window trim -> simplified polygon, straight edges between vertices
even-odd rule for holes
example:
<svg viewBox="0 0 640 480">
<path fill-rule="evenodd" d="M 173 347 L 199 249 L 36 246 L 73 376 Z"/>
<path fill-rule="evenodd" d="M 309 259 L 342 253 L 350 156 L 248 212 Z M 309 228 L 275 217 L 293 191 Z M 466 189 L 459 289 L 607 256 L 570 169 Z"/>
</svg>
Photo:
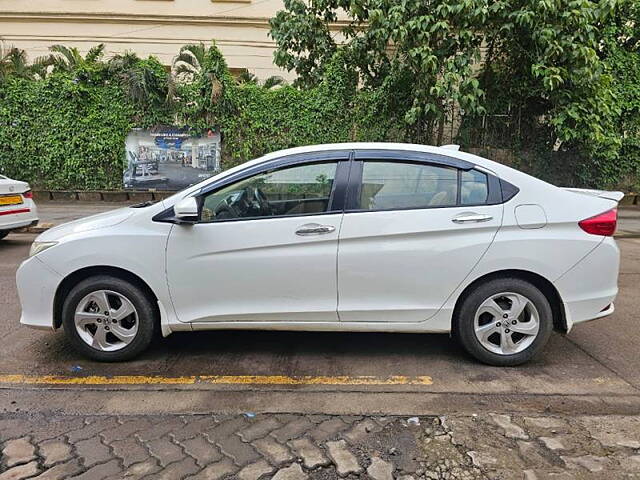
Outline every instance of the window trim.
<svg viewBox="0 0 640 480">
<path fill-rule="evenodd" d="M 476 165 L 468 161 L 444 155 L 434 153 L 411 150 L 393 150 L 361 149 L 355 151 L 354 159 L 359 160 L 385 160 L 400 161 L 400 159 L 415 162 L 431 164 L 435 166 L 445 166 L 457 168 L 463 170 L 475 169 Z"/>
<path fill-rule="evenodd" d="M 257 174 L 287 166 L 300 165 L 311 163 L 320 163 L 330 161 L 342 162 L 347 161 L 351 158 L 351 150 L 332 150 L 330 151 L 311 152 L 305 153 L 288 155 L 255 165 L 249 166 L 241 170 L 212 183 L 202 187 L 198 192 L 193 193 L 193 196 L 199 196 L 207 193 L 213 190 L 217 190 L 228 185 Z"/>
<path fill-rule="evenodd" d="M 195 195 L 198 202 L 198 221 L 194 222 L 195 225 L 208 225 L 232 222 L 285 218 L 304 217 L 326 215 L 342 213 L 344 205 L 344 197 L 347 187 L 349 164 L 349 155 L 345 158 L 324 158 L 320 159 L 316 156 L 305 161 L 304 160 L 287 163 L 276 162 L 276 164 L 245 175 L 232 181 L 220 185 L 216 188 L 209 188 Z M 328 207 L 327 211 L 311 213 L 265 216 L 243 217 L 226 219 L 208 222 L 204 222 L 200 220 L 202 206 L 205 198 L 208 194 L 212 194 L 235 183 L 252 178 L 252 177 L 274 171 L 323 163 L 336 163 L 336 168 L 332 186 L 329 196 Z"/>
<path fill-rule="evenodd" d="M 343 182 L 342 189 L 346 191 L 346 183 L 348 179 L 348 166 L 353 154 L 352 149 L 343 149 L 301 153 L 282 156 L 269 161 L 249 166 L 245 168 L 202 187 L 198 191 L 192 192 L 189 196 L 194 197 L 199 203 L 201 197 L 212 191 L 217 190 L 236 182 L 264 172 L 282 167 L 334 161 L 338 163 L 334 185 L 335 189 L 338 182 Z M 295 216 L 312 216 L 343 213 L 344 198 L 336 197 L 336 202 L 341 201 L 340 211 L 333 211 L 339 204 L 334 205 L 326 212 L 298 215 L 259 217 L 245 217 L 238 219 L 228 219 L 224 221 L 238 221 L 281 218 L 291 218 Z M 167 223 L 181 223 L 174 216 L 173 205 L 152 217 L 152 221 Z M 204 223 L 198 222 L 188 222 L 196 225 L 214 225 L 223 221 Z M 347 165 L 346 176 L 343 164 Z"/>
<path fill-rule="evenodd" d="M 338 162 L 329 209 L 325 212 L 296 215 L 283 215 L 264 217 L 246 217 L 206 223 L 193 222 L 202 225 L 212 225 L 225 222 L 315 216 L 343 213 L 370 213 L 387 211 L 420 210 L 443 208 L 453 208 L 496 205 L 506 203 L 519 193 L 519 188 L 478 165 L 453 157 L 433 153 L 410 150 L 343 149 L 339 150 L 327 150 L 288 155 L 245 168 L 233 174 L 205 186 L 190 195 L 199 200 L 203 195 L 249 177 L 271 170 L 291 166 L 332 161 Z M 459 198 L 454 206 L 438 206 L 397 208 L 374 210 L 364 210 L 359 208 L 363 168 L 363 161 L 386 161 L 402 163 L 417 163 L 443 167 L 452 167 L 458 169 L 458 181 L 460 181 L 460 172 L 474 169 L 486 174 L 488 179 L 488 191 L 486 203 L 462 205 Z M 177 223 L 172 206 L 155 215 L 151 220 L 159 222 Z M 458 188 L 458 198 L 460 195 L 460 188 Z"/>
<path fill-rule="evenodd" d="M 352 164 L 352 174 L 347 195 L 347 200 L 344 213 L 367 213 L 412 210 L 426 210 L 446 208 L 462 208 L 495 205 L 503 203 L 502 190 L 499 178 L 492 174 L 469 162 L 441 155 L 428 153 L 397 150 L 376 151 L 372 150 L 355 151 L 354 160 Z M 440 205 L 420 207 L 406 207 L 375 209 L 364 209 L 360 207 L 364 162 L 403 163 L 429 165 L 442 168 L 451 168 L 455 170 L 457 175 L 456 205 Z M 487 197 L 484 203 L 461 204 L 461 183 L 462 171 L 477 170 L 487 176 Z"/>
</svg>

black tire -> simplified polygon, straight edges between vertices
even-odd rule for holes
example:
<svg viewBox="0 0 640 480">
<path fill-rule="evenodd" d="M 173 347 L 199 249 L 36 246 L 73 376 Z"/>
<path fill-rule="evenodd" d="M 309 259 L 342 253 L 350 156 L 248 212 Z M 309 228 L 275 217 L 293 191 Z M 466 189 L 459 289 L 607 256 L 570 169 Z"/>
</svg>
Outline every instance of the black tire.
<svg viewBox="0 0 640 480">
<path fill-rule="evenodd" d="M 145 292 L 135 284 L 119 278 L 106 275 L 98 275 L 86 279 L 78 283 L 69 293 L 64 302 L 62 310 L 62 322 L 67 339 L 75 349 L 85 356 L 101 362 L 116 362 L 130 359 L 138 355 L 148 347 L 152 340 L 158 324 L 157 314 L 154 304 Z M 75 327 L 74 318 L 75 311 L 79 303 L 86 295 L 99 290 L 108 290 L 124 296 L 131 302 L 137 311 L 138 323 L 138 329 L 133 341 L 119 350 L 113 351 L 103 351 L 89 345 L 80 337 Z"/>
<path fill-rule="evenodd" d="M 514 366 L 522 364 L 528 361 L 540 352 L 546 344 L 553 330 L 553 316 L 551 307 L 546 297 L 537 287 L 522 279 L 513 277 L 504 277 L 491 280 L 477 286 L 466 296 L 457 310 L 454 320 L 454 333 L 466 351 L 478 360 L 484 363 L 495 366 Z M 476 336 L 474 326 L 476 313 L 483 302 L 493 296 L 504 292 L 511 292 L 522 295 L 531 301 L 538 313 L 540 326 L 537 335 L 531 344 L 522 351 L 511 354 L 502 354 L 493 352 L 484 346 Z"/>
<path fill-rule="evenodd" d="M 9 230 L 3 230 L 5 231 L 0 231 L 0 240 L 1 240 L 7 236 L 10 232 Z"/>
</svg>

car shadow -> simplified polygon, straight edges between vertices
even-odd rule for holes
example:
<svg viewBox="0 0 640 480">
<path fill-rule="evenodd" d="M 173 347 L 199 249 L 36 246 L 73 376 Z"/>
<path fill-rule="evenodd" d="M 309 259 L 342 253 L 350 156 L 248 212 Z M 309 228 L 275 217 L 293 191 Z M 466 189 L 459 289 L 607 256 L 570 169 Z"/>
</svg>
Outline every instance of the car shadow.
<svg viewBox="0 0 640 480">
<path fill-rule="evenodd" d="M 84 358 L 70 347 L 61 331 L 48 337 L 46 344 L 39 343 L 29 354 L 51 374 L 68 374 L 76 366 L 82 366 L 84 374 L 117 375 L 160 375 L 173 376 L 196 375 L 372 375 L 379 376 L 402 375 L 428 375 L 434 363 L 448 363 L 457 365 L 474 364 L 473 360 L 447 334 L 424 334 L 268 331 L 238 330 L 210 331 L 174 333 L 168 337 L 155 339 L 149 349 L 131 361 L 116 363 L 99 363 Z"/>
<path fill-rule="evenodd" d="M 183 376 L 217 375 L 352 376 L 373 376 L 377 377 L 402 376 L 431 376 L 464 378 L 469 381 L 491 382 L 506 374 L 506 369 L 481 364 L 468 355 L 448 334 L 262 331 L 246 330 L 221 330 L 174 333 L 165 338 L 156 338 L 149 348 L 136 358 L 124 362 L 102 363 L 87 359 L 72 348 L 61 331 L 53 333 L 31 331 L 34 337 L 28 348 L 15 351 L 3 369 L 10 373 L 21 373 L 72 376 L 99 375 L 103 376 L 134 375 L 178 377 Z M 577 352 L 567 355 L 567 340 L 560 335 L 554 335 L 542 354 L 526 364 L 508 369 L 512 374 L 545 375 L 569 357 L 580 360 Z M 24 365 L 29 365 L 29 372 L 21 372 Z"/>
</svg>

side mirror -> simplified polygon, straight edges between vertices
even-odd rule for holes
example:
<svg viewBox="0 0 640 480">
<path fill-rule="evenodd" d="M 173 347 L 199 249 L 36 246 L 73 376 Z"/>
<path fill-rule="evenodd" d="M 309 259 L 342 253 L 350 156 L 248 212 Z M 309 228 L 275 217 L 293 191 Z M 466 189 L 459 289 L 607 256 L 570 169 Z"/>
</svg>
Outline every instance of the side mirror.
<svg viewBox="0 0 640 480">
<path fill-rule="evenodd" d="M 198 206 L 196 198 L 192 197 L 188 197 L 181 200 L 173 206 L 175 219 L 180 223 L 194 223 L 198 221 Z"/>
</svg>

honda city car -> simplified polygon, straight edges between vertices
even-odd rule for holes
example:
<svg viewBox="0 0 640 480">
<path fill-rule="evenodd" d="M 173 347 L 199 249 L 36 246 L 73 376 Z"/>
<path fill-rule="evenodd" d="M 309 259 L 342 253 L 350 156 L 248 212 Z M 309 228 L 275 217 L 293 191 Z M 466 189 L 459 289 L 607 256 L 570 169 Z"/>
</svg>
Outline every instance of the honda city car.
<svg viewBox="0 0 640 480">
<path fill-rule="evenodd" d="M 521 364 L 540 352 L 554 330 L 567 333 L 577 324 L 612 314 L 617 290 L 619 251 L 614 240 L 620 192 L 559 188 L 509 167 L 450 147 L 383 143 L 356 143 L 308 146 L 275 152 L 231 169 L 154 204 L 140 204 L 57 226 L 40 235 L 16 275 L 22 309 L 21 324 L 49 330 L 63 329 L 71 344 L 86 356 L 100 361 L 118 361 L 133 358 L 148 347 L 156 330 L 167 336 L 173 332 L 221 329 L 443 333 L 452 334 L 472 356 L 487 364 L 505 366 Z"/>
</svg>

